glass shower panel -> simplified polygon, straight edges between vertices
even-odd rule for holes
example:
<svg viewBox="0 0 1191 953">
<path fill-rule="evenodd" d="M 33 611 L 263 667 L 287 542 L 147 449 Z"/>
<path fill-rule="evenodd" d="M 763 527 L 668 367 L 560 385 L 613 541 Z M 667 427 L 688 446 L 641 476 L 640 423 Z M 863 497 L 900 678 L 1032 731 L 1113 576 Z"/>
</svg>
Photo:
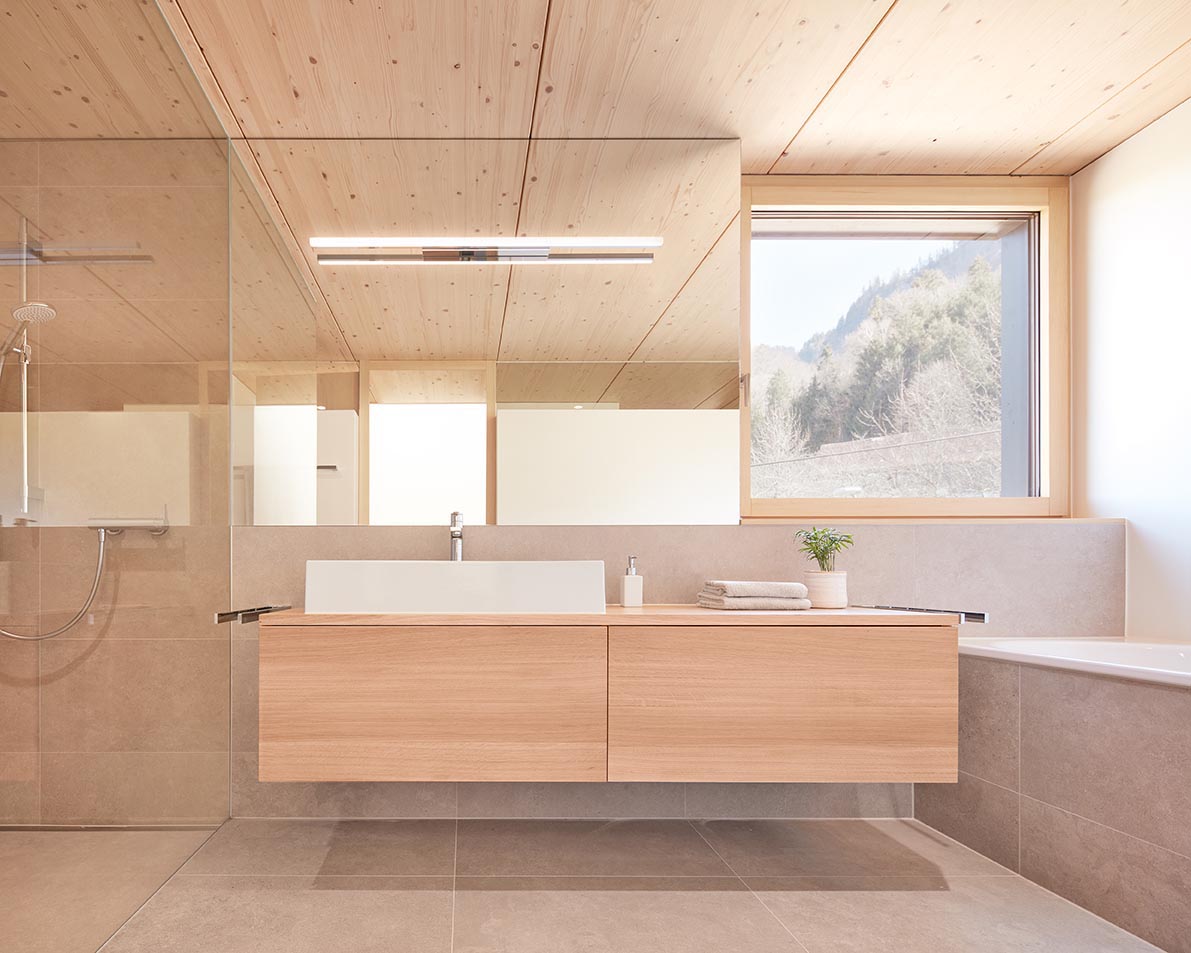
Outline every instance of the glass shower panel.
<svg viewBox="0 0 1191 953">
<path fill-rule="evenodd" d="M 78 624 L 54 639 L 30 644 L 0 640 L 0 677 L 31 724 L 9 741 L 0 774 L 0 822 L 59 824 L 191 824 L 221 821 L 228 815 L 229 731 L 229 635 L 213 616 L 229 604 L 228 415 L 228 146 L 223 139 L 156 141 L 49 140 L 3 144 L 5 193 L 0 208 L 5 333 L 20 328 L 19 353 L 11 353 L 0 383 L 0 614 L 27 633 L 48 631 L 68 621 L 85 602 L 95 575 L 101 527 L 107 527 L 104 566 L 93 603 Z M 23 298 L 46 305 L 41 322 L 21 327 L 6 314 Z M 22 658 L 32 674 L 20 685 Z M 19 278 L 23 262 L 28 278 L 22 294 Z"/>
</svg>

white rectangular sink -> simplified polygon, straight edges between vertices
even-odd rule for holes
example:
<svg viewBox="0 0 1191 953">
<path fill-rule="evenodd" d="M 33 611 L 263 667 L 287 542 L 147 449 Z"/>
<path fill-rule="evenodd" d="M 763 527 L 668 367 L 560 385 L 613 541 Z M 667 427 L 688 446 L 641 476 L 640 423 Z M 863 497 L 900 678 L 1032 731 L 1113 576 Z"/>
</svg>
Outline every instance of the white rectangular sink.
<svg viewBox="0 0 1191 953">
<path fill-rule="evenodd" d="M 306 571 L 305 612 L 310 613 L 415 613 L 438 614 L 481 613 L 605 613 L 605 578 L 603 561 L 491 561 L 309 560 Z"/>
</svg>

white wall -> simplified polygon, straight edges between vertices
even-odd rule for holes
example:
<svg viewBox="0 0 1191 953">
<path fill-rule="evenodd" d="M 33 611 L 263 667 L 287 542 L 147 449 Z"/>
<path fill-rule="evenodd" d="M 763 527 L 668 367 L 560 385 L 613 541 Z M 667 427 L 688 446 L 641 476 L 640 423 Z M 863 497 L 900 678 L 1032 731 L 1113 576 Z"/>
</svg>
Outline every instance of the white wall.
<svg viewBox="0 0 1191 953">
<path fill-rule="evenodd" d="M 614 411 L 501 409 L 497 416 L 497 518 L 500 525 L 669 524 L 731 524 L 739 521 L 739 413 L 734 410 L 622 410 Z"/>
<path fill-rule="evenodd" d="M 1128 638 L 1191 641 L 1191 221 L 1191 101 L 1174 110 L 1077 174 L 1072 181 L 1075 515 L 1128 518 L 1126 627 Z"/>
<path fill-rule="evenodd" d="M 370 409 L 369 485 L 369 520 L 372 525 L 448 525 L 452 511 L 462 511 L 465 522 L 484 523 L 487 498 L 487 404 L 371 404 Z"/>
<path fill-rule="evenodd" d="M 255 525 L 317 525 L 317 487 L 318 411 L 314 405 L 258 405 L 253 408 L 253 520 Z"/>
</svg>

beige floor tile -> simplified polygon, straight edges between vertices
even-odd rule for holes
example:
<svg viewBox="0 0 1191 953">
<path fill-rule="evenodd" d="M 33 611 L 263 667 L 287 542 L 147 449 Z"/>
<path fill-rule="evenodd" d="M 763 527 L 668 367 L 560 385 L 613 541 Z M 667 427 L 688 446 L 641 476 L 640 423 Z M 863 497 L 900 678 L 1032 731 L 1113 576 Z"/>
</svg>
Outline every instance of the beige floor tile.
<svg viewBox="0 0 1191 953">
<path fill-rule="evenodd" d="M 444 820 L 350 821 L 230 820 L 186 865 L 185 874 L 254 875 L 301 875 L 412 876 L 449 875 L 453 872 L 455 847 L 455 822 Z"/>
<path fill-rule="evenodd" d="M 860 820 L 799 821 L 705 821 L 694 824 L 733 871 L 741 876 L 892 876 L 1009 875 L 1010 871 L 913 820 L 864 821 Z"/>
<path fill-rule="evenodd" d="M 208 829 L 172 831 L 0 831 L 0 947 L 7 953 L 93 953 L 117 928 L 143 904 L 211 833 Z"/>
<path fill-rule="evenodd" d="M 688 823 L 674 820 L 634 821 L 460 820 L 457 869 L 460 876 L 578 877 L 589 876 L 641 877 L 730 876 L 730 871 Z"/>
<path fill-rule="evenodd" d="M 1153 953 L 1155 948 L 1091 914 L 1018 877 L 980 877 L 884 877 L 750 878 L 745 881 L 801 942 L 814 953 Z"/>
<path fill-rule="evenodd" d="M 792 937 L 736 878 L 637 879 L 633 878 L 459 878 L 455 902 L 454 953 L 670 953 L 805 953 Z"/>
<path fill-rule="evenodd" d="M 450 953 L 451 907 L 451 878 L 349 877 L 314 877 L 176 876 L 104 946 L 103 953 L 399 953 Z"/>
</svg>

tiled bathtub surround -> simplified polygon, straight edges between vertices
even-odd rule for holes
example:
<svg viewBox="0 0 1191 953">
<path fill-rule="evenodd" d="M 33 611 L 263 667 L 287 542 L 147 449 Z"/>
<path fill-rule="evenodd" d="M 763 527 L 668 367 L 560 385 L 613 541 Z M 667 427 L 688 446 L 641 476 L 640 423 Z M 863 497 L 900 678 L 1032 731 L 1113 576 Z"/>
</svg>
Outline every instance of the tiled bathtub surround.
<svg viewBox="0 0 1191 953">
<path fill-rule="evenodd" d="M 903 817 L 911 812 L 910 785 L 634 784 L 261 783 L 257 781 L 257 625 L 233 626 L 233 696 L 232 815 L 242 817 L 802 818 L 825 817 Z M 866 525 L 849 527 L 859 542 L 839 563 L 850 572 L 851 601 L 989 610 L 994 621 L 981 634 L 1119 636 L 1123 622 L 1124 525 L 1112 522 Z M 647 602 L 690 602 L 706 578 L 800 578 L 807 565 L 792 543 L 793 525 L 696 527 L 467 527 L 464 554 L 471 559 L 604 559 L 610 601 L 616 598 L 617 577 L 628 554 L 637 554 L 646 579 Z M 448 546 L 445 527 L 246 527 L 233 529 L 233 600 L 235 605 L 303 604 L 305 560 L 315 558 L 442 559 Z M 1049 575 L 1047 587 L 1036 586 L 1040 572 Z"/>
<path fill-rule="evenodd" d="M 1191 952 L 1191 735 L 1191 690 L 995 660 L 960 657 L 960 781 L 959 785 L 916 785 L 914 816 L 1029 878 L 1174 953 Z"/>
</svg>

